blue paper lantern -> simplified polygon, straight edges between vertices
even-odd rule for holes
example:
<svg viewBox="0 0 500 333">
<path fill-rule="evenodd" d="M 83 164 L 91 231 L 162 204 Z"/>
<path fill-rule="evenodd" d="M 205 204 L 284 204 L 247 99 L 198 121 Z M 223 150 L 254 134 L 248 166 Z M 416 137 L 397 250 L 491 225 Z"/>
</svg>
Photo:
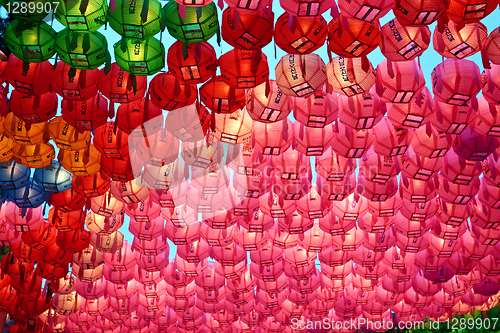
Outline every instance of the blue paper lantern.
<svg viewBox="0 0 500 333">
<path fill-rule="evenodd" d="M 0 189 L 4 191 L 9 190 L 13 190 L 25 187 L 30 181 L 30 174 L 31 170 L 29 168 L 15 162 L 0 162 Z"/>
<path fill-rule="evenodd" d="M 72 174 L 63 167 L 60 163 L 54 161 L 47 166 L 43 168 L 36 169 L 34 173 L 34 180 L 42 187 L 45 192 L 58 193 L 70 189 L 72 186 Z"/>
<path fill-rule="evenodd" d="M 50 195 L 44 191 L 42 187 L 32 180 L 25 186 L 14 190 L 10 190 L 6 191 L 7 198 L 11 201 L 15 203 L 19 208 L 34 208 L 38 207 L 44 203 L 44 202 L 49 200 Z"/>
</svg>

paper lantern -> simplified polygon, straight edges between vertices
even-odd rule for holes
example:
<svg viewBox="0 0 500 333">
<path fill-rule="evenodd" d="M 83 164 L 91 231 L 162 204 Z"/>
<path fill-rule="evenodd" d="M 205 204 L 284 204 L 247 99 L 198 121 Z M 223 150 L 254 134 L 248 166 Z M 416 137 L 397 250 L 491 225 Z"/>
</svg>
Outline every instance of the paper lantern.
<svg viewBox="0 0 500 333">
<path fill-rule="evenodd" d="M 81 133 L 76 129 L 69 124 L 60 116 L 51 120 L 48 125 L 48 130 L 50 134 L 51 138 L 56 144 L 58 148 L 65 150 L 78 150 L 86 148 L 89 142 L 90 138 L 90 132 L 85 132 Z"/>
<path fill-rule="evenodd" d="M 321 90 L 326 81 L 325 66 L 323 61 L 317 54 L 290 54 L 282 57 L 275 69 L 276 79 L 276 83 L 283 93 L 289 96 L 300 97 L 307 97 Z"/>
<path fill-rule="evenodd" d="M 380 25 L 378 21 L 368 22 L 364 22 L 360 20 L 343 17 L 341 13 L 339 16 L 330 22 L 328 26 L 328 43 L 330 51 L 331 51 L 342 57 L 351 58 L 365 56 L 374 50 L 379 45 L 381 37 L 380 32 Z"/>
<path fill-rule="evenodd" d="M 292 124 L 288 118 L 277 122 L 267 124 L 258 122 L 254 122 L 254 129 L 253 134 L 255 142 L 254 148 L 256 149 L 264 155 L 278 155 L 283 153 L 291 146 L 292 136 L 291 130 Z"/>
<path fill-rule="evenodd" d="M 66 64 L 72 68 L 84 70 L 89 70 L 96 69 L 105 62 L 107 49 L 108 48 L 105 36 L 98 32 L 79 32 L 66 29 L 57 34 L 57 37 L 55 41 L 55 49 L 58 53 L 58 57 Z"/>
<path fill-rule="evenodd" d="M 332 7 L 333 1 L 321 1 L 317 2 L 309 1 L 287 0 L 280 0 L 280 4 L 284 11 L 294 16 L 299 17 L 313 17 L 318 16 L 322 14 L 330 8 Z"/>
<path fill-rule="evenodd" d="M 498 6 L 498 1 L 495 0 L 491 2 L 483 3 L 479 1 L 475 0 L 451 0 L 445 14 L 450 18 L 450 19 L 458 24 L 468 23 L 473 22 L 477 22 L 485 17 L 491 13 Z"/>
<path fill-rule="evenodd" d="M 5 67 L 4 74 L 7 82 L 22 93 L 34 95 L 33 94 L 39 95 L 50 91 L 50 78 L 54 71 L 53 66 L 47 61 L 39 63 L 35 63 L 29 62 L 27 66 L 25 61 L 16 57 L 15 55 L 10 55 Z"/>
<path fill-rule="evenodd" d="M 432 23 L 438 19 L 443 13 L 446 9 L 445 4 L 441 3 L 436 3 L 431 1 L 423 0 L 403 0 L 399 2 L 398 7 L 393 11 L 395 15 L 398 20 L 402 24 L 406 26 L 419 25 L 428 25 Z"/>
<path fill-rule="evenodd" d="M 237 8 L 243 11 L 249 11 L 253 12 L 261 10 L 266 7 L 271 3 L 271 1 L 265 0 L 252 0 L 241 2 L 242 1 L 230 0 L 226 0 L 228 1 L 224 1 L 230 6 L 228 7 Z"/>
<path fill-rule="evenodd" d="M 276 45 L 287 53 L 292 54 L 300 54 L 311 53 L 323 45 L 326 39 L 327 33 L 327 23 L 321 15 L 310 17 L 293 17 L 288 13 L 284 13 L 276 20 L 274 35 Z M 295 27 L 290 28 L 290 26 L 295 20 Z"/>
<path fill-rule="evenodd" d="M 133 136 L 138 135 L 139 137 L 147 133 L 154 133 L 161 128 L 161 123 L 156 122 L 157 117 L 161 115 L 161 109 L 152 104 L 149 99 L 144 98 L 139 100 L 136 100 L 130 103 L 123 103 L 118 107 L 117 114 L 115 121 L 118 127 L 127 134 Z"/>
<path fill-rule="evenodd" d="M 215 51 L 210 43 L 204 42 L 195 44 L 184 44 L 178 40 L 169 47 L 167 57 L 167 63 L 170 73 L 180 80 L 188 84 L 196 84 L 204 82 L 216 75 L 217 61 Z M 187 45 L 187 56 L 185 56 L 184 49 Z"/>
<path fill-rule="evenodd" d="M 295 141 L 296 146 L 295 147 L 296 150 L 308 156 L 318 156 L 323 154 L 325 150 L 329 148 L 332 143 L 334 133 L 332 129 L 333 126 L 329 126 L 325 128 L 315 128 L 307 127 L 303 125 L 296 121 L 293 126 L 293 137 Z"/>
<path fill-rule="evenodd" d="M 162 73 L 156 75 L 150 83 L 149 90 L 151 101 L 156 107 L 170 111 L 176 109 L 181 108 L 194 103 L 197 97 L 197 90 L 196 85 L 190 85 L 182 83 L 170 73 Z M 173 87 L 173 89 L 168 89 L 165 87 Z"/>
<path fill-rule="evenodd" d="M 143 98 L 146 90 L 147 82 L 147 78 L 143 76 L 132 77 L 132 74 L 126 72 L 115 63 L 112 63 L 110 72 L 106 74 L 103 68 L 99 73 L 99 91 L 113 103 L 128 103 Z"/>
<path fill-rule="evenodd" d="M 253 121 L 249 114 L 243 110 L 238 110 L 230 114 L 215 114 L 211 116 L 214 117 L 215 127 L 214 135 L 219 141 L 232 144 L 241 144 L 248 141 L 251 137 L 252 133 Z"/>
<path fill-rule="evenodd" d="M 497 74 L 500 68 L 498 65 L 490 65 L 491 69 L 485 69 L 482 74 L 483 86 L 482 90 L 483 92 L 483 97 L 490 103 L 497 104 L 500 100 L 499 84 L 498 83 Z"/>
<path fill-rule="evenodd" d="M 23 94 L 15 90 L 11 94 L 9 105 L 10 110 L 18 117 L 28 124 L 35 123 L 45 122 L 52 118 L 56 114 L 57 104 L 57 95 L 54 93 L 45 93 L 45 94 L 36 96 Z"/>
<path fill-rule="evenodd" d="M 70 211 L 79 210 L 83 208 L 86 202 L 86 198 L 81 194 L 72 188 L 59 192 L 51 194 L 51 201 L 53 206 L 58 208 L 62 211 L 68 212 Z"/>
<path fill-rule="evenodd" d="M 464 131 L 459 135 L 458 135 L 453 147 L 456 154 L 460 157 L 467 160 L 478 161 L 482 161 L 492 154 L 494 150 L 498 144 L 498 138 L 490 136 L 486 136 L 482 135 L 476 130 L 471 126 L 470 128 Z"/>
<path fill-rule="evenodd" d="M 99 151 L 91 144 L 87 148 L 80 150 L 72 151 L 66 150 L 62 150 L 62 157 L 59 161 L 63 166 L 64 168 L 72 173 L 76 176 L 92 176 L 99 172 L 101 165 L 100 166 L 101 155 Z"/>
<path fill-rule="evenodd" d="M 445 134 L 441 134 L 437 131 L 429 124 L 424 127 L 423 126 L 414 131 L 414 134 L 411 141 L 411 144 L 415 153 L 421 156 L 431 158 L 436 158 L 443 157 L 448 151 L 451 146 L 452 138 Z"/>
<path fill-rule="evenodd" d="M 53 56 L 56 51 L 54 48 L 56 33 L 54 29 L 45 22 L 41 22 L 37 24 L 33 24 L 20 20 L 14 20 L 8 24 L 5 33 L 5 39 L 9 49 L 13 54 L 21 60 L 29 62 L 42 62 L 47 60 Z"/>
<path fill-rule="evenodd" d="M 216 5 L 212 2 L 200 7 L 185 6 L 175 2 L 171 2 L 164 6 L 162 10 L 162 15 L 166 21 L 166 26 L 170 35 L 179 41 L 188 44 L 201 43 L 209 40 L 213 35 L 219 31 L 219 25 Z"/>
<path fill-rule="evenodd" d="M 82 131 L 91 131 L 106 123 L 108 114 L 108 101 L 100 94 L 98 94 L 88 100 L 74 101 L 63 100 L 61 104 L 62 114 L 63 119 L 77 130 Z"/>
<path fill-rule="evenodd" d="M 401 173 L 408 178 L 412 178 L 424 180 L 427 180 L 436 173 L 442 169 L 443 163 L 442 159 L 438 158 L 433 158 L 416 155 L 414 150 L 410 147 L 409 147 L 407 156 L 403 162 Z"/>
<path fill-rule="evenodd" d="M 320 91 L 305 98 L 293 98 L 291 102 L 293 106 L 293 115 L 297 122 L 309 127 L 324 127 L 334 121 L 337 117 L 338 112 L 337 103 L 337 98 L 336 94 L 329 94 L 323 91 Z"/>
<path fill-rule="evenodd" d="M 387 118 L 383 118 L 373 129 L 375 140 L 373 146 L 376 153 L 382 156 L 396 156 L 405 154 L 405 153 L 409 146 L 413 133 L 406 128 L 396 128 L 389 122 Z"/>
<path fill-rule="evenodd" d="M 58 21 L 66 27 L 72 30 L 81 31 L 95 31 L 105 23 L 107 8 L 107 2 L 100 0 L 94 0 L 82 6 L 82 1 L 78 0 L 74 0 L 60 5 L 55 12 L 55 16 Z"/>
<path fill-rule="evenodd" d="M 421 55 L 428 47 L 430 42 L 431 32 L 427 26 L 406 26 L 401 24 L 397 18 L 390 21 L 381 28 L 381 35 L 380 48 L 383 55 L 390 61 L 405 61 L 412 60 Z"/>
<path fill-rule="evenodd" d="M 344 95 L 339 95 L 339 121 L 350 128 L 357 130 L 370 129 L 382 119 L 386 111 L 386 107 L 385 103 L 381 102 L 379 96 L 375 93 L 374 89 L 364 93 L 348 97 Z"/>
<path fill-rule="evenodd" d="M 326 67 L 326 71 L 328 80 L 328 84 L 332 86 L 333 91 L 348 96 L 359 94 L 366 92 L 375 84 L 375 72 L 370 62 L 365 59 L 357 58 L 345 58 L 340 56 L 333 59 Z"/>
<path fill-rule="evenodd" d="M 235 48 L 247 50 L 256 50 L 260 49 L 271 42 L 273 34 L 273 28 L 274 15 L 271 10 L 265 8 L 260 11 L 255 12 L 241 11 L 239 9 L 230 7 L 223 11 L 221 33 L 222 39 Z"/>
<path fill-rule="evenodd" d="M 116 129 L 116 126 L 114 122 L 108 122 L 104 125 L 99 127 L 95 130 L 93 139 L 94 145 L 99 152 L 108 158 L 127 158 L 129 155 L 128 136 L 125 132 L 120 129 Z"/>
<path fill-rule="evenodd" d="M 94 97 L 97 93 L 97 85 L 98 71 L 97 69 L 86 71 L 78 70 L 74 70 L 63 62 L 59 61 L 53 75 L 51 77 L 51 89 L 64 99 L 71 100 L 86 100 Z"/>
<path fill-rule="evenodd" d="M 115 3 L 114 8 L 109 8 L 108 13 L 108 18 L 111 28 L 124 37 L 128 38 L 147 39 L 157 34 L 161 30 L 160 26 L 161 14 L 161 5 L 158 0 L 148 1 L 141 1 L 132 5 L 130 0 L 120 0 Z"/>
<path fill-rule="evenodd" d="M 376 75 L 376 90 L 382 101 L 394 103 L 408 103 L 425 87 L 425 81 L 422 70 L 417 61 L 393 62 L 386 60 L 377 65 Z"/>
<path fill-rule="evenodd" d="M 148 75 L 152 75 L 160 71 L 165 65 L 165 49 L 162 43 L 154 37 L 152 37 L 145 40 L 137 40 L 125 38 L 115 44 L 114 47 L 115 59 L 118 65 L 126 71 L 132 74 L 141 76 Z"/>
<path fill-rule="evenodd" d="M 474 127 L 480 134 L 490 136 L 500 136 L 499 120 L 497 120 L 498 113 L 496 112 L 500 111 L 500 107 L 487 101 L 486 101 L 484 97 L 480 97 L 478 100 L 479 104 L 478 111 Z"/>
<path fill-rule="evenodd" d="M 87 176 L 79 176 L 73 177 L 72 187 L 86 197 L 91 197 L 98 196 L 102 195 L 109 190 L 110 186 L 110 181 L 109 177 L 105 174 L 98 173 L 93 175 Z"/>
<path fill-rule="evenodd" d="M 249 89 L 246 95 L 247 110 L 249 115 L 256 121 L 264 123 L 270 123 L 282 120 L 286 118 L 290 112 L 289 105 L 289 97 L 283 93 L 277 85 L 275 80 L 269 80 L 269 91 L 266 97 L 267 83 L 261 84 L 254 88 Z"/>
<path fill-rule="evenodd" d="M 269 79 L 269 69 L 266 55 L 260 50 L 245 50 L 233 49 L 222 55 L 219 59 L 219 63 L 221 74 L 221 78 L 230 86 L 234 88 L 242 89 L 255 87 L 265 82 Z"/>
<path fill-rule="evenodd" d="M 460 59 L 471 56 L 481 50 L 482 45 L 485 45 L 487 37 L 487 29 L 481 22 L 465 24 L 465 27 L 459 29 L 458 25 L 450 21 L 445 27 L 443 33 L 440 32 L 438 27 L 435 28 L 433 39 L 433 45 L 435 50 L 444 57 Z"/>
<path fill-rule="evenodd" d="M 500 47 L 499 42 L 500 40 L 499 35 L 500 31 L 498 29 L 494 29 L 490 34 L 486 42 L 485 49 L 484 53 L 485 51 L 487 54 L 488 58 L 493 64 L 500 65 L 500 51 L 499 53 Z"/>
<path fill-rule="evenodd" d="M 71 187 L 72 176 L 71 173 L 64 169 L 60 164 L 56 162 L 52 162 L 51 164 L 42 168 L 38 168 L 35 172 L 33 177 L 35 181 L 43 187 L 44 191 L 49 192 L 61 192 L 70 189 Z"/>
<path fill-rule="evenodd" d="M 48 194 L 43 191 L 43 188 L 34 182 L 30 182 L 29 184 L 22 188 L 17 189 L 13 190 L 7 190 L 5 194 L 9 200 L 13 201 L 18 207 L 23 208 L 35 208 L 40 206 L 43 202 L 48 200 Z"/>
<path fill-rule="evenodd" d="M 430 121 L 433 116 L 434 102 L 428 88 L 424 87 L 409 103 L 387 103 L 387 117 L 395 127 L 406 127 L 417 128 Z"/>
<path fill-rule="evenodd" d="M 338 131 L 335 131 L 334 136 L 334 141 L 336 144 L 332 145 L 333 150 L 339 155 L 348 158 L 360 158 L 371 146 L 373 142 L 374 137 L 369 131 L 363 130 L 358 131 L 352 130 L 348 127 L 344 126 L 342 123 L 338 123 Z M 389 157 L 389 154 L 385 155 Z"/>
<path fill-rule="evenodd" d="M 119 201 L 109 193 L 105 193 L 104 195 L 91 198 L 90 201 L 90 207 L 93 212 L 106 217 L 111 217 L 118 214 L 122 213 L 122 208 L 123 210 L 124 204 Z"/>
<path fill-rule="evenodd" d="M 245 103 L 245 93 L 243 89 L 234 88 L 227 84 L 225 80 L 221 76 L 217 76 L 204 84 L 200 89 L 200 98 L 207 108 L 214 112 L 223 113 L 231 113 L 244 107 Z"/>
<path fill-rule="evenodd" d="M 457 105 L 455 105 L 444 103 L 435 98 L 434 101 L 434 106 L 435 110 L 434 117 L 431 118 L 431 122 L 434 127 L 440 131 L 449 134 L 460 134 L 469 124 L 473 123 L 477 113 L 477 107 L 472 107 L 475 103 L 475 97 L 472 97 L 467 104 L 461 105 L 461 101 L 450 100 Z"/>
<path fill-rule="evenodd" d="M 352 1 L 342 0 L 344 1 L 339 1 L 339 8 L 342 13 L 348 17 L 363 21 L 372 22 L 379 19 L 385 15 L 390 11 L 394 5 L 393 1 L 374 0 L 362 1 L 364 0 Z"/>
</svg>

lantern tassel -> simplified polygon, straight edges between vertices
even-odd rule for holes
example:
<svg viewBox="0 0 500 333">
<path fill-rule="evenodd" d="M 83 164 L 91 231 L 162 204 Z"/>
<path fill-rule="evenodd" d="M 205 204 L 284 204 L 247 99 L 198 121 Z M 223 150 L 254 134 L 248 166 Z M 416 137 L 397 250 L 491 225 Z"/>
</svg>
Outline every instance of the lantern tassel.
<svg viewBox="0 0 500 333">
<path fill-rule="evenodd" d="M 148 18 L 149 6 L 149 0 L 144 0 L 142 8 L 140 15 L 141 18 L 143 23 L 146 23 Z"/>
</svg>

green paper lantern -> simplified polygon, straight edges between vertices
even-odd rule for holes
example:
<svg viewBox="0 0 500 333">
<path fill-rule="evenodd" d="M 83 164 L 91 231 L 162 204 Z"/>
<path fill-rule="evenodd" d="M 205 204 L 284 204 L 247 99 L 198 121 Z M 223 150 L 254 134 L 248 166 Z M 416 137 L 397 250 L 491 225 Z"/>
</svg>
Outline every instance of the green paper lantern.
<svg viewBox="0 0 500 333">
<path fill-rule="evenodd" d="M 124 39 L 114 45 L 115 58 L 117 63 L 121 68 L 130 73 L 136 75 L 151 75 L 156 73 L 165 67 L 165 49 L 162 43 L 155 38 L 150 38 L 146 40 L 134 39 Z"/>
<path fill-rule="evenodd" d="M 76 69 L 88 70 L 95 69 L 102 65 L 106 60 L 106 55 L 108 46 L 106 38 L 100 32 L 82 32 L 72 31 L 68 29 L 65 29 L 58 33 L 55 45 L 56 50 L 60 59 L 69 66 Z"/>
<path fill-rule="evenodd" d="M 60 3 L 55 14 L 56 19 L 67 28 L 70 30 L 79 31 L 95 31 L 106 23 L 107 3 L 105 0 L 88 0 L 88 4 L 85 6 L 87 1 L 77 0 L 67 0 L 66 2 L 62 1 Z"/>
<path fill-rule="evenodd" d="M 32 22 L 40 22 L 48 15 L 50 11 L 56 8 L 57 4 L 52 0 L 34 0 L 30 1 L 16 0 L 0 0 L 0 3 L 4 8 L 13 18 L 27 21 Z"/>
<path fill-rule="evenodd" d="M 167 28 L 171 36 L 184 43 L 192 44 L 207 41 L 216 33 L 219 31 L 219 24 L 216 5 L 212 2 L 206 6 L 198 7 L 185 6 L 185 16 L 182 20 L 179 11 L 179 4 L 174 1 L 169 1 L 163 9 L 163 16 L 165 19 Z"/>
<path fill-rule="evenodd" d="M 24 61 L 29 62 L 42 62 L 47 60 L 53 56 L 55 52 L 54 44 L 56 35 L 55 30 L 45 22 L 35 23 L 19 20 L 13 20 L 6 28 L 4 36 L 9 49 L 15 56 Z"/>
<path fill-rule="evenodd" d="M 109 22 L 112 29 L 125 38 L 144 39 L 152 37 L 161 31 L 161 6 L 159 0 L 139 0 L 135 1 L 129 0 L 116 0 L 115 9 L 113 12 L 109 9 L 108 16 Z"/>
</svg>

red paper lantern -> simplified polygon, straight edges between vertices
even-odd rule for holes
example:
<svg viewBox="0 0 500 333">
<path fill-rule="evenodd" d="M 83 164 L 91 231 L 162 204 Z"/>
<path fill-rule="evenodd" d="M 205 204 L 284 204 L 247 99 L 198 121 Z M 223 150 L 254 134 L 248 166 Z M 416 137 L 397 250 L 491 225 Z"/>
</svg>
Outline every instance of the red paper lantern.
<svg viewBox="0 0 500 333">
<path fill-rule="evenodd" d="M 293 98 L 290 104 L 293 109 L 293 115 L 296 121 L 308 127 L 324 127 L 337 119 L 338 113 L 338 109 L 337 94 L 329 94 L 324 91 L 320 91 L 305 98 Z"/>
<path fill-rule="evenodd" d="M 258 122 L 254 122 L 253 134 L 255 143 L 254 148 L 256 149 L 264 155 L 278 155 L 283 153 L 291 146 L 292 136 L 292 124 L 289 118 L 276 122 L 267 124 Z"/>
<path fill-rule="evenodd" d="M 185 44 L 179 41 L 177 41 L 170 46 L 167 55 L 167 65 L 171 74 L 179 80 L 187 84 L 196 84 L 204 82 L 216 75 L 217 63 L 217 59 L 214 48 L 208 42 L 204 42 L 195 44 Z M 187 57 L 184 56 L 184 48 L 187 48 Z"/>
<path fill-rule="evenodd" d="M 438 26 L 436 26 L 433 36 L 433 45 L 435 50 L 444 57 L 460 59 L 470 56 L 480 51 L 483 45 L 485 45 L 487 37 L 487 28 L 480 22 L 466 24 L 463 28 L 452 22 L 447 23 L 449 24 L 445 24 L 444 31 L 441 33 Z"/>
<path fill-rule="evenodd" d="M 234 88 L 242 89 L 255 87 L 269 80 L 269 69 L 266 55 L 260 50 L 242 50 L 234 49 L 227 52 L 219 58 L 221 77 L 228 85 Z"/>
<path fill-rule="evenodd" d="M 72 69 L 62 61 L 59 61 L 55 70 L 51 77 L 51 86 L 52 90 L 64 99 L 71 100 L 87 100 L 93 97 L 97 94 L 98 88 L 97 89 L 99 69 L 89 70 Z"/>
<path fill-rule="evenodd" d="M 498 5 L 498 0 L 489 1 L 485 3 L 478 0 L 451 0 L 447 9 L 446 14 L 450 19 L 458 24 L 462 24 L 466 23 L 477 22 L 485 17 L 495 10 Z"/>
<path fill-rule="evenodd" d="M 88 100 L 77 101 L 69 100 L 63 100 L 61 104 L 62 116 L 65 121 L 78 130 L 85 131 L 91 131 L 106 123 L 108 112 L 108 102 L 102 95 L 98 94 Z"/>
<path fill-rule="evenodd" d="M 50 91 L 51 90 L 50 79 L 54 72 L 54 66 L 48 61 L 39 63 L 25 62 L 13 55 L 10 55 L 4 70 L 4 75 L 8 83 L 21 93 L 32 95 L 40 95 Z"/>
<path fill-rule="evenodd" d="M 143 98 L 145 94 L 147 86 L 147 77 L 143 76 L 135 76 L 125 71 L 116 63 L 112 63 L 110 71 L 106 74 L 104 68 L 100 70 L 98 87 L 100 92 L 112 103 L 126 103 Z"/>
<path fill-rule="evenodd" d="M 486 44 L 483 52 L 486 52 L 488 58 L 493 64 L 500 65 L 500 30 L 498 29 L 494 29 L 490 34 L 486 42 Z"/>
<path fill-rule="evenodd" d="M 312 17 L 294 17 L 288 13 L 284 13 L 277 19 L 275 26 L 274 37 L 277 46 L 289 54 L 300 54 L 311 53 L 323 45 L 326 39 L 327 33 L 327 23 L 321 15 Z M 290 26 L 295 23 L 295 26 Z"/>
<path fill-rule="evenodd" d="M 157 131 L 161 127 L 161 123 L 157 121 L 162 113 L 160 108 L 156 107 L 149 99 L 145 98 L 128 103 L 123 103 L 118 108 L 115 121 L 118 127 L 125 133 L 129 135 L 151 134 Z"/>
<path fill-rule="evenodd" d="M 352 1 L 344 0 L 340 0 L 338 4 L 340 11 L 348 17 L 367 22 L 372 22 L 381 18 L 385 15 L 391 10 L 394 5 L 394 1 L 374 0 L 358 0 Z"/>
<path fill-rule="evenodd" d="M 204 84 L 200 89 L 200 99 L 206 107 L 213 112 L 222 113 L 231 113 L 244 107 L 245 103 L 245 90 L 237 88 L 231 87 L 222 76 L 218 76 L 213 78 Z"/>
<path fill-rule="evenodd" d="M 269 0 L 247 0 L 243 1 L 239 0 L 226 0 L 225 2 L 230 6 L 228 7 L 236 8 L 240 10 L 249 11 L 253 12 L 261 10 L 269 5 L 272 2 Z"/>
<path fill-rule="evenodd" d="M 381 40 L 380 27 L 378 20 L 370 22 L 363 21 L 346 17 L 341 14 L 339 16 L 331 21 L 328 26 L 328 43 L 330 51 L 331 51 L 342 57 L 351 58 L 365 56 L 377 48 Z"/>
<path fill-rule="evenodd" d="M 404 155 L 410 144 L 413 133 L 406 128 L 397 128 L 392 125 L 387 118 L 383 118 L 373 129 L 373 133 L 375 138 L 373 146 L 375 153 L 376 153 L 382 156 L 393 156 Z"/>
<path fill-rule="evenodd" d="M 330 8 L 331 8 L 334 2 L 333 0 L 326 0 L 314 2 L 315 1 L 284 0 L 280 0 L 280 4 L 284 11 L 294 16 L 301 17 L 311 17 L 318 16 L 325 12 Z"/>
<path fill-rule="evenodd" d="M 429 25 L 438 19 L 446 9 L 446 7 L 444 3 L 425 0 L 401 0 L 398 6 L 393 11 L 397 19 L 405 26 L 418 25 Z"/>
<path fill-rule="evenodd" d="M 422 70 L 419 64 L 416 60 L 411 61 L 395 62 L 384 60 L 377 66 L 376 75 L 376 90 L 382 101 L 394 103 L 408 103 L 425 87 L 425 81 Z"/>
<path fill-rule="evenodd" d="M 235 48 L 245 50 L 259 50 L 263 47 L 271 42 L 273 34 L 273 29 L 274 15 L 270 9 L 266 7 L 259 11 L 253 12 L 243 11 L 236 8 L 229 7 L 223 12 L 222 19 L 222 24 L 221 31 L 222 39 Z"/>
<path fill-rule="evenodd" d="M 375 92 L 373 88 L 370 91 L 360 94 L 348 97 L 344 95 L 339 95 L 339 121 L 352 129 L 359 130 L 369 129 L 376 125 L 383 117 L 386 112 L 386 107 L 385 103 L 381 102 L 379 97 Z"/>
<path fill-rule="evenodd" d="M 41 95 L 30 95 L 21 93 L 17 90 L 14 90 L 11 94 L 9 104 L 10 110 L 18 117 L 28 124 L 46 122 L 55 116 L 57 109 L 57 95 L 51 91 Z"/>
<path fill-rule="evenodd" d="M 179 81 L 172 73 L 161 73 L 156 75 L 151 81 L 149 85 L 149 95 L 153 104 L 159 108 L 170 111 L 181 108 L 194 103 L 197 97 L 197 87 L 193 84 L 186 84 Z"/>
<path fill-rule="evenodd" d="M 334 133 L 334 141 L 337 141 L 332 147 L 335 152 L 341 156 L 348 158 L 360 158 L 371 146 L 375 138 L 372 133 L 366 130 L 361 130 L 357 131 L 353 130 L 348 127 L 343 125 L 342 123 L 338 123 L 338 129 L 337 133 Z M 390 156 L 390 154 L 386 154 L 385 156 Z"/>
<path fill-rule="evenodd" d="M 397 18 L 390 21 L 381 28 L 381 35 L 380 48 L 383 55 L 390 61 L 405 61 L 412 60 L 421 55 L 428 47 L 430 43 L 431 33 L 427 26 L 406 26 L 401 24 Z"/>
</svg>

